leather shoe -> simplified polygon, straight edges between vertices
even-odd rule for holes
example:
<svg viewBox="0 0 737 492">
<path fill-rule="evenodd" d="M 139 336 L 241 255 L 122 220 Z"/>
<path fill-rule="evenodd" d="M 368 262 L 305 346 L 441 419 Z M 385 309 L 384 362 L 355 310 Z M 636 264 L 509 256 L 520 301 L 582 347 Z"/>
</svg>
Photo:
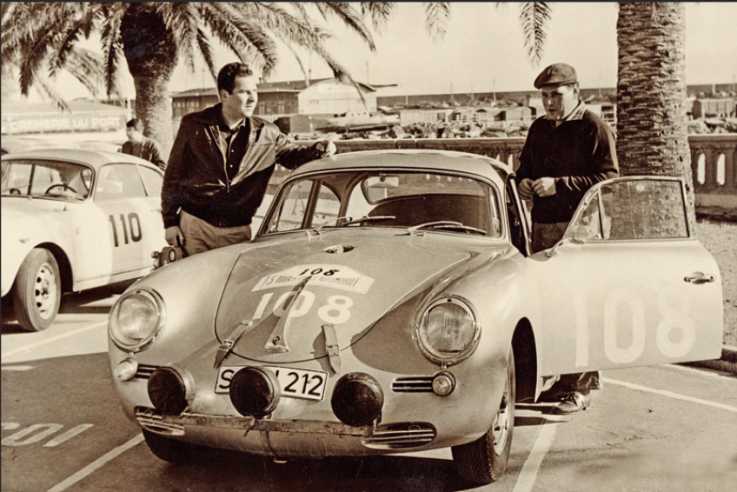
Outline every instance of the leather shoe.
<svg viewBox="0 0 737 492">
<path fill-rule="evenodd" d="M 571 414 L 586 409 L 591 403 L 591 393 L 585 395 L 579 392 L 570 392 L 563 401 L 554 407 L 552 413 L 562 415 Z"/>
</svg>

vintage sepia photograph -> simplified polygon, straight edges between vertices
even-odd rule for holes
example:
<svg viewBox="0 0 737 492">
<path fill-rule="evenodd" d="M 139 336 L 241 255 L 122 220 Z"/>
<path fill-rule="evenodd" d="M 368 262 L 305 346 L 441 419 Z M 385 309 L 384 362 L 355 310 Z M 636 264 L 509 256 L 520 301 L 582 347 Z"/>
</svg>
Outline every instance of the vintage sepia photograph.
<svg viewBox="0 0 737 492">
<path fill-rule="evenodd" d="M 732 492 L 737 479 L 737 2 L 4 2 L 0 5 L 1 59 L 1 409 L 0 492 L 440 492 L 478 490 L 501 492 Z"/>
</svg>

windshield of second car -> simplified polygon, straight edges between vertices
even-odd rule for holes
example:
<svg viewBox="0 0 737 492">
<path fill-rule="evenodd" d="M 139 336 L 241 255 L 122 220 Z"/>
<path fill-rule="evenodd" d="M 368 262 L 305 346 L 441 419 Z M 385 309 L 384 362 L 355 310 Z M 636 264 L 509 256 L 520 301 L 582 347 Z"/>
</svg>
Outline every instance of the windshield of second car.
<svg viewBox="0 0 737 492">
<path fill-rule="evenodd" d="M 3 161 L 2 169 L 1 188 L 3 196 L 22 196 L 38 198 L 49 198 L 70 201 L 84 200 L 89 194 L 90 185 L 92 178 L 92 170 L 85 166 L 65 162 L 26 160 Z"/>
<path fill-rule="evenodd" d="M 418 226 L 444 232 L 471 233 L 498 238 L 501 234 L 498 203 L 494 189 L 488 184 L 463 176 L 430 172 L 387 171 L 383 172 L 345 171 L 306 177 L 289 182 L 275 199 L 278 205 L 266 220 L 268 233 L 305 229 L 337 227 L 371 227 L 380 228 L 393 227 L 410 228 Z"/>
</svg>

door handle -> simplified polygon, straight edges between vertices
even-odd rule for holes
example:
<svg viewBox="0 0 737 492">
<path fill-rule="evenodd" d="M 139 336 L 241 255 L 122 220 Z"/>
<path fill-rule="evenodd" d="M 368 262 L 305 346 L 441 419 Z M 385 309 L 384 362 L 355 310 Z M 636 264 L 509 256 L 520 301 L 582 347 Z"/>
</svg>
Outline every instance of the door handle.
<svg viewBox="0 0 737 492">
<path fill-rule="evenodd" d="M 690 275 L 684 278 L 684 281 L 694 284 L 701 284 L 705 283 L 714 282 L 715 278 L 713 275 L 705 274 L 701 272 L 695 272 Z"/>
</svg>

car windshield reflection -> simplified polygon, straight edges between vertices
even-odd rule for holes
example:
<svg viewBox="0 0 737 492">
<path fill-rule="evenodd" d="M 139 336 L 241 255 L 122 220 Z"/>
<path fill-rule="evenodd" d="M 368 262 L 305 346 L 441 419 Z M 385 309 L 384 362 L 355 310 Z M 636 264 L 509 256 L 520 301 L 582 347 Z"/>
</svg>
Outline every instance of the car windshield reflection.
<svg viewBox="0 0 737 492">
<path fill-rule="evenodd" d="M 481 181 L 464 176 L 433 172 L 383 172 L 349 171 L 313 175 L 288 182 L 276 198 L 277 205 L 266 221 L 266 234 L 296 230 L 322 230 L 335 227 L 400 228 L 405 230 L 428 223 L 452 224 L 453 226 L 425 228 L 428 231 L 501 237 L 501 230 L 497 195 L 493 187 Z"/>
<path fill-rule="evenodd" d="M 18 160 L 10 162 L 3 162 L 2 171 L 1 188 L 2 196 L 18 196 L 59 200 L 66 201 L 83 201 L 89 196 L 92 179 L 92 170 L 88 167 L 72 163 L 35 160 Z"/>
</svg>

